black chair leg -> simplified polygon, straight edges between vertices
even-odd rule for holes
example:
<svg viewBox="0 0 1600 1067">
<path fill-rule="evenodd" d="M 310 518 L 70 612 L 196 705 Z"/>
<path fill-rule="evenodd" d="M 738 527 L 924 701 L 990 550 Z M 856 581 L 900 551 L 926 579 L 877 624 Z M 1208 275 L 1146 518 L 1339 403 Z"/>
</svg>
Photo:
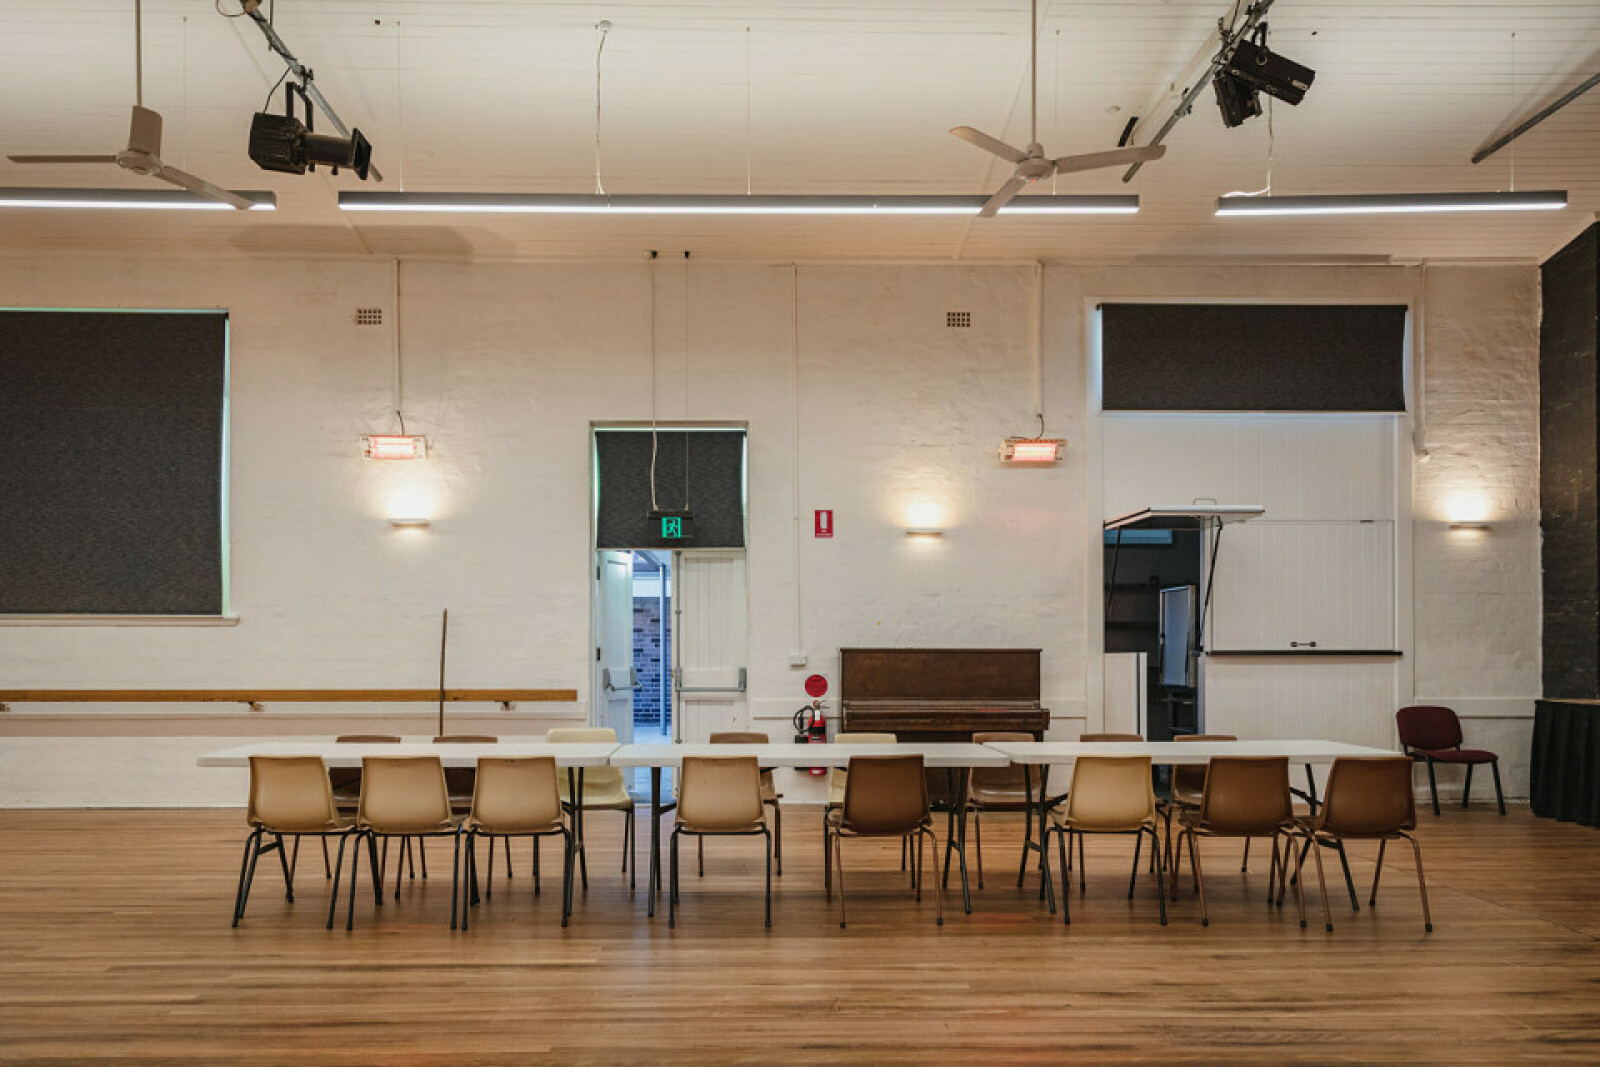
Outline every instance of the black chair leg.
<svg viewBox="0 0 1600 1067">
<path fill-rule="evenodd" d="M 977 882 L 977 886 L 980 890 L 984 889 L 981 838 L 981 819 L 978 811 L 974 809 L 972 813 L 974 834 Z"/>
<path fill-rule="evenodd" d="M 333 876 L 333 868 L 330 862 L 326 836 L 320 836 L 319 839 L 321 846 L 325 869 L 325 879 L 331 879 Z"/>
<path fill-rule="evenodd" d="M 242 856 L 240 873 L 236 891 L 235 906 L 233 914 L 232 926 L 236 928 L 242 915 L 246 887 L 247 873 L 250 867 L 253 853 L 253 849 L 260 831 L 253 831 L 247 838 Z"/>
<path fill-rule="evenodd" d="M 1067 831 L 1057 829 L 1058 843 L 1058 849 L 1061 854 L 1061 865 L 1063 870 L 1062 887 L 1062 906 L 1064 925 L 1070 925 L 1070 896 L 1071 880 L 1068 868 L 1071 846 Z M 1049 831 L 1047 828 L 1045 840 L 1047 844 Z M 1045 855 L 1048 863 L 1048 854 L 1046 848 Z M 1051 898 L 1053 903 L 1054 894 L 1052 893 Z"/>
<path fill-rule="evenodd" d="M 375 901 L 375 906 L 381 906 L 383 902 L 382 885 L 383 873 L 385 869 L 379 860 L 375 834 L 369 831 L 365 834 L 368 842 L 369 858 L 374 874 L 373 882 Z M 385 849 L 387 845 L 387 838 L 385 838 Z"/>
<path fill-rule="evenodd" d="M 1495 783 L 1496 796 L 1499 813 L 1503 817 L 1506 813 L 1498 767 L 1497 759 L 1490 763 Z"/>
<path fill-rule="evenodd" d="M 353 853 L 349 898 L 347 908 L 347 921 L 346 928 L 347 932 L 353 930 L 353 912 L 359 875 L 359 865 L 361 853 L 361 837 L 367 837 L 369 841 L 369 848 L 371 835 L 358 832 Z M 373 875 L 377 877 L 376 853 L 374 848 L 370 853 L 373 863 Z"/>
<path fill-rule="evenodd" d="M 766 869 L 765 900 L 765 926 L 771 928 L 771 888 L 773 864 L 773 840 L 770 832 L 763 828 L 763 834 L 765 847 Z"/>
<path fill-rule="evenodd" d="M 1136 845 L 1127 897 L 1131 900 L 1134 895 L 1141 854 L 1143 834 L 1142 830 L 1136 833 Z"/>
<path fill-rule="evenodd" d="M 459 876 L 461 855 L 461 840 L 462 834 L 458 831 L 454 836 L 454 854 L 452 872 L 452 903 L 450 923 L 450 929 L 454 930 L 458 928 L 458 909 L 460 905 L 460 880 Z"/>
<path fill-rule="evenodd" d="M 773 848 L 776 864 L 776 873 L 777 877 L 782 877 L 782 827 L 781 804 L 774 800 L 772 805 L 773 813 Z"/>
<path fill-rule="evenodd" d="M 512 879 L 513 875 L 509 836 L 502 838 L 504 845 L 505 862 L 506 872 L 505 876 L 508 881 Z"/>
<path fill-rule="evenodd" d="M 1337 846 L 1347 890 L 1353 911 L 1360 911 L 1355 887 L 1343 844 L 1341 840 Z"/>
<path fill-rule="evenodd" d="M 1473 768 L 1473 764 L 1466 764 L 1461 805 L 1464 810 L 1468 808 Z"/>
<path fill-rule="evenodd" d="M 1426 759 L 1428 772 L 1433 812 L 1435 816 L 1439 816 L 1440 812 L 1437 787 L 1434 766 L 1434 762 L 1431 757 Z"/>
<path fill-rule="evenodd" d="M 679 854 L 679 832 L 675 827 L 671 835 L 669 847 L 670 864 L 669 885 L 669 928 L 675 928 L 675 916 L 678 896 Z"/>
<path fill-rule="evenodd" d="M 1163 863 L 1159 862 L 1161 855 L 1161 837 L 1153 827 L 1149 829 L 1152 839 L 1152 857 L 1158 860 L 1154 865 L 1157 881 L 1160 922 L 1164 927 L 1168 923 L 1166 911 L 1166 895 L 1164 881 Z"/>
<path fill-rule="evenodd" d="M 562 926 L 566 928 L 572 909 L 572 896 L 573 880 L 572 876 L 573 860 L 573 837 L 571 831 L 563 828 L 563 903 Z"/>
<path fill-rule="evenodd" d="M 342 871 L 343 858 L 346 844 L 350 834 L 342 832 L 339 836 L 339 845 L 337 855 L 337 864 L 333 866 L 332 886 L 330 893 L 330 903 L 326 927 L 329 931 L 333 929 L 339 890 L 339 882 Z M 322 839 L 325 851 L 326 845 L 325 835 Z"/>
<path fill-rule="evenodd" d="M 467 931 L 469 927 L 471 908 L 478 903 L 476 882 L 475 851 L 476 834 L 469 830 L 465 835 L 465 855 L 463 859 L 463 879 L 461 919 L 461 930 Z"/>
<path fill-rule="evenodd" d="M 278 853 L 285 881 L 286 891 L 286 898 L 289 902 L 293 903 L 293 876 L 290 869 L 282 834 L 275 834 L 276 849 Z M 298 835 L 294 839 L 298 847 Z"/>
<path fill-rule="evenodd" d="M 492 899 L 492 891 L 495 860 L 494 838 L 491 834 L 488 838 L 488 865 L 487 876 L 484 887 L 484 899 Z"/>
</svg>

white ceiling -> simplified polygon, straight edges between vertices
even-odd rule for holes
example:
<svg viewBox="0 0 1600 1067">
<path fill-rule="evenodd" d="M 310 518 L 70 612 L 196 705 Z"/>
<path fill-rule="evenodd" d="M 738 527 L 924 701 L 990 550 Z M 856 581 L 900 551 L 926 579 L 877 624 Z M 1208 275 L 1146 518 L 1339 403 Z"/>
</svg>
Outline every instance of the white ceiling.
<svg viewBox="0 0 1600 1067">
<path fill-rule="evenodd" d="M 1567 188 L 1572 206 L 1562 213 L 1313 219 L 1214 219 L 1216 196 L 1266 184 L 1269 142 L 1266 118 L 1225 130 L 1208 88 L 1168 138 L 1169 154 L 1123 186 L 1117 169 L 1060 179 L 1059 192 L 1138 192 L 1144 206 L 1138 216 L 1102 219 L 819 219 L 350 215 L 336 210 L 335 191 L 364 187 L 351 174 L 287 176 L 259 171 L 244 153 L 250 118 L 283 68 L 248 20 L 223 18 L 208 0 L 145 0 L 145 102 L 166 116 L 165 160 L 229 187 L 275 189 L 279 211 L 246 215 L 3 210 L 0 252 L 64 250 L 591 257 L 685 250 L 711 257 L 1033 257 L 1106 262 L 1216 258 L 1542 258 L 1594 220 L 1600 208 L 1600 89 L 1594 90 L 1482 165 L 1469 164 L 1475 148 L 1600 69 L 1600 4 L 1593 0 L 1278 0 L 1269 15 L 1272 47 L 1318 72 L 1303 105 L 1273 107 L 1272 191 L 1293 194 Z M 984 193 L 1004 181 L 1006 167 L 944 131 L 967 123 L 1021 145 L 1027 141 L 1027 0 L 812 0 L 528 3 L 505 0 L 276 0 L 275 24 L 344 119 L 370 136 L 386 190 L 594 192 L 596 21 L 613 23 L 602 62 L 601 178 L 608 193 Z M 1229 0 L 1041 0 L 1039 136 L 1050 156 L 1112 147 L 1130 115 L 1156 126 L 1174 101 L 1169 91 L 1213 38 Z M 132 0 L 6 0 L 0 7 L 0 152 L 107 153 L 123 145 L 134 89 Z M 0 186 L 140 187 L 146 181 L 112 167 L 24 167 L 0 160 Z"/>
</svg>

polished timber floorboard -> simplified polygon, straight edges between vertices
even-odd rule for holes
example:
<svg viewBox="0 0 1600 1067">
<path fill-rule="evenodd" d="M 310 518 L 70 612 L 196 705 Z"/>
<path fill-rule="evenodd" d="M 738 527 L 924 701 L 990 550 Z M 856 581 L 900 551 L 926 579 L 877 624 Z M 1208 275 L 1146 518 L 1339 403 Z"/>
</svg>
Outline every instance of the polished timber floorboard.
<svg viewBox="0 0 1600 1067">
<path fill-rule="evenodd" d="M 1351 848 L 1361 912 L 1332 883 L 1335 932 L 1297 925 L 1291 895 L 1281 911 L 1264 903 L 1268 851 L 1258 841 L 1243 876 L 1236 842 L 1208 842 L 1203 853 L 1212 920 L 1205 929 L 1187 882 L 1164 929 L 1144 880 L 1135 901 L 1125 900 L 1131 839 L 1090 839 L 1088 892 L 1073 891 L 1073 926 L 1046 915 L 1032 875 L 1024 891 L 1014 888 L 1020 819 L 985 819 L 986 880 L 968 917 L 947 893 L 945 927 L 935 927 L 932 894 L 913 904 L 892 843 L 845 842 L 851 925 L 843 931 L 822 893 L 818 812 L 787 809 L 785 874 L 775 881 L 772 929 L 762 928 L 759 837 L 710 842 L 705 880 L 695 878 L 689 842 L 679 926 L 668 930 L 665 907 L 646 919 L 643 869 L 634 894 L 619 875 L 620 819 L 604 813 L 590 817 L 590 887 L 563 931 L 555 847 L 545 844 L 543 895 L 533 897 L 527 842 L 515 843 L 512 881 L 498 862 L 493 898 L 476 909 L 469 933 L 449 931 L 449 842 L 429 842 L 430 879 L 409 881 L 378 910 L 364 876 L 352 933 L 323 929 L 328 890 L 315 843 L 301 849 L 297 902 L 287 903 L 274 855 L 263 856 L 245 920 L 228 926 L 244 826 L 240 811 L 0 812 L 0 1061 L 68 1064 L 108 1058 L 141 1063 L 1040 1063 L 1158 1060 L 1502 1063 L 1600 1060 L 1600 831 L 1535 819 L 1519 805 L 1503 818 L 1486 809 L 1422 816 L 1435 933 L 1424 935 L 1408 850 L 1389 848 L 1377 909 L 1365 906 L 1376 850 Z"/>
</svg>

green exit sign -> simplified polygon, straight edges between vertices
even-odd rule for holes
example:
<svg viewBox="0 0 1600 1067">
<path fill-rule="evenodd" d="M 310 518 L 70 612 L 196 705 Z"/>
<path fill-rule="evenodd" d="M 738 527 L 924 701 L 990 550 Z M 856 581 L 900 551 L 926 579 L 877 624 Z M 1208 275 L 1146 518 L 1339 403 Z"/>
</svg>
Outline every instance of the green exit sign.
<svg viewBox="0 0 1600 1067">
<path fill-rule="evenodd" d="M 663 540 L 673 540 L 682 539 L 684 535 L 683 520 L 682 516 L 669 516 L 661 518 L 661 530 L 660 535 Z"/>
</svg>

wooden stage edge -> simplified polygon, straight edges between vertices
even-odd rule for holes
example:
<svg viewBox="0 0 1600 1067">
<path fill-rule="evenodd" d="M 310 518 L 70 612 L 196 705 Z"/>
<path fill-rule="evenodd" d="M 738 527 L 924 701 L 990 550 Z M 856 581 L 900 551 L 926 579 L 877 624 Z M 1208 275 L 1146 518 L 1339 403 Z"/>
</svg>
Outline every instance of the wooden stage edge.
<svg viewBox="0 0 1600 1067">
<path fill-rule="evenodd" d="M 561 929 L 557 849 L 543 846 L 543 893 L 533 894 L 529 842 L 513 842 L 514 878 L 497 855 L 492 896 L 474 910 L 470 932 L 449 931 L 451 842 L 427 842 L 428 879 L 404 877 L 396 900 L 393 846 L 385 904 L 375 907 L 364 857 L 352 933 L 345 933 L 343 891 L 336 930 L 323 929 L 329 893 L 318 845 L 303 842 L 290 904 L 275 854 L 262 856 L 244 922 L 228 926 L 245 827 L 243 811 L 0 811 L 0 1061 L 277 1064 L 373 1062 L 623 1064 L 1026 1064 L 1164 1062 L 1593 1063 L 1600 1059 L 1600 831 L 1534 818 L 1519 804 L 1501 818 L 1491 804 L 1420 817 L 1435 932 L 1424 934 L 1409 849 L 1388 848 L 1376 908 L 1367 906 L 1377 849 L 1367 842 L 1349 846 L 1361 907 L 1354 913 L 1328 856 L 1334 932 L 1324 933 L 1314 892 L 1312 926 L 1299 928 L 1292 899 L 1281 910 L 1265 903 L 1269 849 L 1257 841 L 1243 875 L 1237 842 L 1201 842 L 1211 921 L 1205 928 L 1187 876 L 1164 928 L 1146 875 L 1127 899 L 1132 840 L 1091 836 L 1086 845 L 1087 889 L 1072 888 L 1073 925 L 1043 909 L 1035 876 L 1015 887 L 1022 819 L 994 813 L 983 818 L 984 887 L 963 916 L 957 890 L 945 894 L 945 926 L 935 926 L 932 893 L 913 901 L 894 841 L 844 841 L 849 928 L 822 892 L 820 817 L 785 806 L 783 876 L 774 880 L 772 928 L 763 928 L 761 838 L 708 839 L 704 878 L 697 877 L 694 842 L 681 845 L 682 895 L 676 929 L 668 929 L 665 895 L 655 919 L 646 918 L 643 862 L 635 892 L 619 871 L 623 818 L 598 810 L 587 819 L 589 890 L 579 890 L 570 927 Z M 639 818 L 639 860 L 645 860 L 649 820 Z"/>
</svg>

